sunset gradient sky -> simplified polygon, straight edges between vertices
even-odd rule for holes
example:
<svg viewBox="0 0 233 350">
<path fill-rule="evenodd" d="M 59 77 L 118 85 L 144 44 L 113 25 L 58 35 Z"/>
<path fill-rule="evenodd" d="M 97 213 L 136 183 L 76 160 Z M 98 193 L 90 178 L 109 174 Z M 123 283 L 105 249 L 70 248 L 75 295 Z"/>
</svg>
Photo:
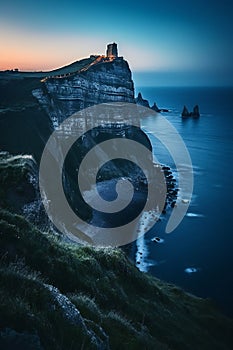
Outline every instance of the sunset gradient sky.
<svg viewBox="0 0 233 350">
<path fill-rule="evenodd" d="M 67 1 L 43 0 L 36 2 L 29 0 L 0 0 L 0 70 L 16 68 L 23 70 L 51 70 L 92 54 L 101 54 L 105 53 L 106 44 L 114 41 L 118 43 L 119 53 L 127 59 L 133 72 L 135 82 L 140 85 L 233 85 L 233 31 L 232 27 L 233 9 L 233 4 L 231 0 L 227 0 L 208 2 L 202 0 L 190 1 L 179 0 L 155 1 L 112 0 L 90 1 Z"/>
</svg>

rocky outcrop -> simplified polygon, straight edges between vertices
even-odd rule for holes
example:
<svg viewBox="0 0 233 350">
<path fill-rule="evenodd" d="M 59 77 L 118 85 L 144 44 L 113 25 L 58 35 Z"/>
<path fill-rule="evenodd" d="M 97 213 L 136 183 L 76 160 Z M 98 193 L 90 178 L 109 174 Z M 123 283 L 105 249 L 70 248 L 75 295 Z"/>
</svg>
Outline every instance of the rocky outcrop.
<svg viewBox="0 0 233 350">
<path fill-rule="evenodd" d="M 80 327 L 85 337 L 90 339 L 91 343 L 94 344 L 95 348 L 101 350 L 105 350 L 109 349 L 109 341 L 108 337 L 102 328 L 102 327 L 94 323 L 95 327 L 99 334 L 98 335 L 88 326 L 88 322 L 85 322 L 85 319 L 81 315 L 79 311 L 75 305 L 70 301 L 68 297 L 63 294 L 55 287 L 51 285 L 45 284 L 44 283 L 44 287 L 49 290 L 51 298 L 51 305 L 49 306 L 51 310 L 58 308 L 60 311 L 64 320 L 74 326 Z"/>
<path fill-rule="evenodd" d="M 199 107 L 197 104 L 195 107 L 194 105 L 193 111 L 191 115 L 191 116 L 196 117 L 200 117 Z"/>
<path fill-rule="evenodd" d="M 160 110 L 155 102 L 154 101 L 153 107 L 152 105 L 151 109 L 158 113 L 160 112 Z"/>
<path fill-rule="evenodd" d="M 0 152 L 0 185 L 1 189 L 0 204 L 0 208 L 9 208 L 18 214 L 24 215 L 29 220 L 42 229 L 48 229 L 50 226 L 48 218 L 44 211 L 44 208 L 41 201 L 39 188 L 38 167 L 33 157 L 29 155 L 17 155 L 13 156 L 7 152 Z"/>
<path fill-rule="evenodd" d="M 192 117 L 196 118 L 200 117 L 199 106 L 197 105 L 195 105 L 192 112 L 191 111 L 190 113 L 185 105 L 182 112 L 182 116 L 183 118 Z"/>
<path fill-rule="evenodd" d="M 182 117 L 189 117 L 190 115 L 190 114 L 186 106 L 184 106 L 182 113 Z"/>
<path fill-rule="evenodd" d="M 162 109 L 158 108 L 157 104 L 154 101 L 154 103 L 151 107 L 149 104 L 148 100 L 144 99 L 143 98 L 141 93 L 139 91 L 137 98 L 135 98 L 135 102 L 138 106 L 139 105 L 149 108 L 158 113 L 163 112 L 169 112 L 169 110 L 167 109 Z"/>
<path fill-rule="evenodd" d="M 135 100 L 136 104 L 149 108 L 150 108 L 148 100 L 142 98 L 142 95 L 139 91 L 137 98 Z"/>
<path fill-rule="evenodd" d="M 43 81 L 42 87 L 33 91 L 33 95 L 37 98 L 51 118 L 55 127 L 61 123 L 62 121 L 76 112 L 90 106 L 102 103 L 113 102 L 129 102 L 134 103 L 134 86 L 130 70 L 128 64 L 124 59 L 119 57 L 113 60 L 109 61 L 104 58 L 99 58 L 89 66 L 73 74 L 62 77 L 58 77 L 48 78 Z"/>
</svg>

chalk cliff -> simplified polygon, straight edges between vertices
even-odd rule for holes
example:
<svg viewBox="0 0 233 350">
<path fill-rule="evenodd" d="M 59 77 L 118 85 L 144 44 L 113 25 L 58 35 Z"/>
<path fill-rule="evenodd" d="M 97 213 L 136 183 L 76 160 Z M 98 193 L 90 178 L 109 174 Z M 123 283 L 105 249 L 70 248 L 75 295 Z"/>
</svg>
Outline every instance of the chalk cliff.
<svg viewBox="0 0 233 350">
<path fill-rule="evenodd" d="M 39 88 L 33 89 L 33 95 L 38 101 L 52 121 L 54 130 L 66 119 L 75 113 L 88 107 L 104 103 L 122 102 L 135 103 L 134 96 L 134 85 L 132 79 L 132 75 L 128 63 L 121 57 L 114 57 L 105 56 L 96 56 L 96 59 L 86 66 L 76 72 L 70 72 L 67 68 L 67 73 L 59 76 L 48 77 L 42 80 Z M 111 116 L 110 121 L 105 119 L 101 114 L 100 117 L 85 112 L 78 118 L 78 122 L 74 119 L 72 123 L 73 127 L 69 130 L 69 133 L 75 133 L 76 126 L 83 135 L 72 148 L 66 160 L 67 167 L 65 167 L 64 180 L 66 190 L 66 194 L 70 204 L 75 212 L 82 217 L 81 208 L 85 217 L 89 209 L 86 203 L 80 199 L 80 195 L 72 190 L 76 183 L 77 169 L 86 153 L 94 146 L 113 137 L 118 139 L 118 137 L 131 139 L 140 143 L 151 150 L 151 144 L 147 136 L 140 128 L 140 121 L 139 114 L 135 115 L 128 114 L 124 115 L 121 111 L 117 112 L 115 106 L 109 106 L 109 112 Z M 100 181 L 105 180 L 109 180 L 130 174 L 132 181 L 136 181 L 142 174 L 139 168 L 135 167 L 128 161 L 113 159 L 100 172 L 99 177 Z M 88 171 L 94 174 L 94 169 L 92 169 L 90 164 Z M 98 149 L 96 149 L 96 158 L 99 159 Z M 116 122 L 112 123 L 112 118 L 116 119 Z M 114 148 L 115 143 L 113 139 L 112 143 Z M 93 130 L 87 133 L 87 129 Z M 132 121 L 134 126 L 130 126 Z"/>
<path fill-rule="evenodd" d="M 110 102 L 129 102 L 134 103 L 134 86 L 130 69 L 128 64 L 124 59 L 120 57 L 113 60 L 108 60 L 103 56 L 98 56 L 95 61 L 88 66 L 75 73 L 43 79 L 41 88 L 33 90 L 33 95 L 37 98 L 50 116 L 55 127 L 72 114 L 82 109 L 96 104 Z"/>
</svg>

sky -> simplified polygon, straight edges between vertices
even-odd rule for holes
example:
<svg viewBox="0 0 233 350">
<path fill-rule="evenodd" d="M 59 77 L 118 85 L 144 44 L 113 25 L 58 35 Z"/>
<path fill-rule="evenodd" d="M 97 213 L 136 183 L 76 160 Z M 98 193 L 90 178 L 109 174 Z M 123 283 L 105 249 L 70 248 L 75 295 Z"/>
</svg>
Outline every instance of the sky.
<svg viewBox="0 0 233 350">
<path fill-rule="evenodd" d="M 214 0 L 210 2 L 203 0 L 142 0 L 110 0 L 90 1 L 78 0 L 74 1 L 42 0 L 35 2 L 27 0 L 0 0 L 0 70 L 18 68 L 22 70 L 49 70 L 62 66 L 93 54 L 104 54 L 107 43 L 116 42 L 118 46 L 119 54 L 125 58 L 129 63 L 136 86 L 190 86 L 195 85 L 214 86 L 233 85 L 233 4 L 232 0 Z"/>
</svg>

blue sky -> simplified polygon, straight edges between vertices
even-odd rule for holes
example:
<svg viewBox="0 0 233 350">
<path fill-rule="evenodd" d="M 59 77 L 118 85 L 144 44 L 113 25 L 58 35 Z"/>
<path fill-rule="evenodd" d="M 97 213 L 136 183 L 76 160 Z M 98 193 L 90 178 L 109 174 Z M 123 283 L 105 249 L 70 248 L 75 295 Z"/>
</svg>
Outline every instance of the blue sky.
<svg viewBox="0 0 233 350">
<path fill-rule="evenodd" d="M 182 0 L 152 1 L 148 0 L 140 1 L 124 0 L 110 1 L 65 1 L 43 0 L 35 3 L 27 0 L 11 1 L 0 0 L 0 28 L 1 38 L 0 69 L 16 67 L 27 70 L 41 70 L 55 68 L 91 54 L 105 53 L 106 44 L 114 41 L 118 43 L 119 53 L 127 59 L 133 72 L 136 85 L 233 85 L 233 31 L 232 27 L 233 9 L 233 1 L 227 0 L 208 2 L 198 0 L 194 1 Z"/>
</svg>

